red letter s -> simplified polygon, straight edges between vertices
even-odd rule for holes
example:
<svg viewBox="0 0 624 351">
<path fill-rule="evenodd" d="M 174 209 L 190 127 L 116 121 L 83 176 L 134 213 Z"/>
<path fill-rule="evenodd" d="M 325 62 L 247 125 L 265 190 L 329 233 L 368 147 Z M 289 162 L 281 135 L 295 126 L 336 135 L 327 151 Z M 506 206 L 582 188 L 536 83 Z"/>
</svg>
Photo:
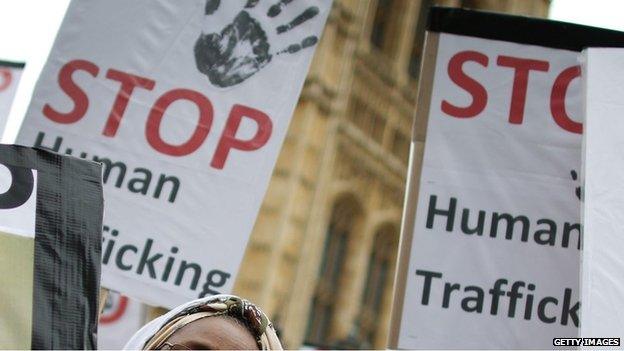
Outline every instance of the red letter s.
<svg viewBox="0 0 624 351">
<path fill-rule="evenodd" d="M 74 101 L 74 109 L 66 113 L 58 112 L 48 104 L 44 105 L 43 114 L 52 121 L 63 124 L 68 124 L 77 122 L 84 116 L 87 111 L 89 104 L 89 99 L 83 90 L 71 79 L 74 72 L 80 70 L 85 71 L 94 77 L 98 76 L 99 70 L 97 65 L 85 60 L 74 60 L 67 62 L 60 70 L 58 80 L 60 88 Z"/>
<path fill-rule="evenodd" d="M 468 118 L 476 116 L 484 110 L 487 102 L 487 91 L 480 83 L 465 74 L 462 69 L 464 63 L 468 61 L 473 61 L 485 67 L 488 65 L 488 57 L 481 53 L 474 51 L 463 51 L 456 54 L 450 59 L 448 67 L 448 74 L 452 81 L 472 95 L 473 101 L 469 106 L 463 107 L 458 107 L 453 105 L 445 100 L 442 101 L 441 107 L 442 111 L 451 116 L 459 118 Z"/>
</svg>

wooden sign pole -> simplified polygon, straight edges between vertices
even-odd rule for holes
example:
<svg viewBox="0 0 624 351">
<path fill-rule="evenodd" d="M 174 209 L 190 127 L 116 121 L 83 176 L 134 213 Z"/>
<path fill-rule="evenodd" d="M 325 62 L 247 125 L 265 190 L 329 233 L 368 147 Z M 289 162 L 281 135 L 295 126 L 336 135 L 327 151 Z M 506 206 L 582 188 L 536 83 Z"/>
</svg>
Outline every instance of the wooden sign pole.
<svg viewBox="0 0 624 351">
<path fill-rule="evenodd" d="M 101 316 L 102 313 L 105 306 L 106 300 L 108 296 L 109 292 L 109 290 L 105 288 L 100 288 L 99 297 L 99 315 Z"/>
<path fill-rule="evenodd" d="M 429 110 L 433 85 L 439 37 L 438 33 L 427 31 L 422 56 L 423 62 L 421 68 L 418 95 L 416 105 L 416 114 L 413 127 L 405 197 L 401 229 L 399 253 L 395 278 L 393 302 L 388 346 L 391 350 L 398 348 L 399 334 L 403 310 L 407 277 L 413 272 L 408 272 L 410 258 L 412 254 L 411 249 L 413 240 L 421 172 L 422 168 Z"/>
</svg>

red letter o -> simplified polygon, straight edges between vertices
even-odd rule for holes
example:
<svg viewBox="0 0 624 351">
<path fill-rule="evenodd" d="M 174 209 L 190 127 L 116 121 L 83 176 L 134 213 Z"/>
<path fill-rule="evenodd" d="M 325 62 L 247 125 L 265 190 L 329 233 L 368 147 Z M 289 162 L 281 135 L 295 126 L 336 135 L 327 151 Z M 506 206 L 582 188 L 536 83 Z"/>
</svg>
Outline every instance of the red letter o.
<svg viewBox="0 0 624 351">
<path fill-rule="evenodd" d="M 184 156 L 192 153 L 200 147 L 208 135 L 210 130 L 213 118 L 213 108 L 211 102 L 203 95 L 195 91 L 187 89 L 174 89 L 163 94 L 155 103 L 149 114 L 146 129 L 146 135 L 148 143 L 156 150 L 164 154 L 172 156 Z M 191 138 L 187 141 L 179 145 L 175 145 L 165 142 L 160 135 L 160 126 L 166 110 L 173 102 L 182 99 L 190 101 L 196 104 L 199 109 L 199 120 Z"/>
<path fill-rule="evenodd" d="M 582 135 L 583 127 L 582 123 L 579 123 L 570 119 L 565 109 L 565 99 L 570 82 L 581 75 L 580 66 L 573 66 L 562 71 L 557 77 L 553 85 L 551 93 L 550 104 L 551 113 L 554 120 L 561 128 L 570 132 Z"/>
</svg>

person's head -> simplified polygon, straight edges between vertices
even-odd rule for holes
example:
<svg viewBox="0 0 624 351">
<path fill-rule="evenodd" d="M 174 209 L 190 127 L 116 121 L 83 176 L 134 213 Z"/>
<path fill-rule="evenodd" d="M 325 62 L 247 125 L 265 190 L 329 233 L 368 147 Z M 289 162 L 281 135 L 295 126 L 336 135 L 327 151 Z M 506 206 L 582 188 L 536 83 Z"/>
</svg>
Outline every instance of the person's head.
<svg viewBox="0 0 624 351">
<path fill-rule="evenodd" d="M 256 340 L 247 327 L 240 321 L 236 318 L 228 316 L 216 316 L 208 318 L 202 318 L 194 321 L 177 330 L 164 341 L 157 345 L 151 345 L 154 349 L 189 350 L 201 350 L 205 349 L 212 350 L 237 350 L 241 349 L 248 350 L 255 350 L 259 349 Z"/>
<path fill-rule="evenodd" d="M 254 305 L 247 301 L 231 295 L 219 295 L 197 300 L 179 307 L 151 322 L 134 335 L 125 348 L 130 349 L 160 350 L 209 349 L 262 349 L 277 350 L 281 349 L 281 345 L 271 324 L 266 316 Z"/>
</svg>

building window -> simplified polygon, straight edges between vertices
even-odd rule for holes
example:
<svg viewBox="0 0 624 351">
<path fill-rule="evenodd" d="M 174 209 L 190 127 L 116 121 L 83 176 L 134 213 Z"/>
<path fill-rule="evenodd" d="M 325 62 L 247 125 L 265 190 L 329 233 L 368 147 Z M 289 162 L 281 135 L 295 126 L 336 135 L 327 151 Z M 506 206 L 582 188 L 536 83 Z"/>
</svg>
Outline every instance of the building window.
<svg viewBox="0 0 624 351">
<path fill-rule="evenodd" d="M 408 72 L 411 78 L 416 79 L 418 78 L 420 68 L 421 54 L 421 47 L 416 46 L 416 43 L 412 48 L 412 52 L 411 52 L 409 64 L 408 68 Z"/>
<path fill-rule="evenodd" d="M 509 2 L 501 1 L 489 1 L 487 2 L 475 0 L 464 0 L 460 2 L 462 8 L 479 10 L 481 9 L 485 9 L 489 11 L 505 12 L 509 12 L 506 8 Z"/>
<path fill-rule="evenodd" d="M 370 40 L 373 45 L 378 49 L 382 50 L 386 47 L 385 40 L 390 27 L 391 15 L 391 9 L 393 4 L 393 0 L 378 0 L 375 15 L 373 21 Z"/>
<path fill-rule="evenodd" d="M 386 119 L 382 116 L 378 114 L 370 108 L 368 106 L 360 97 L 354 97 L 349 107 L 348 116 L 349 121 L 357 128 L 367 136 L 379 144 L 383 143 L 382 142 L 384 131 L 386 127 Z"/>
<path fill-rule="evenodd" d="M 396 129 L 394 134 L 394 138 L 392 142 L 392 154 L 403 162 L 407 164 L 410 146 L 410 138 L 400 130 Z"/>
<path fill-rule="evenodd" d="M 462 8 L 475 9 L 479 9 L 478 4 L 476 1 L 472 0 L 464 0 L 462 1 L 461 2 L 461 6 Z"/>
<path fill-rule="evenodd" d="M 362 300 L 362 307 L 360 317 L 360 334 L 363 342 L 362 345 L 369 349 L 379 346 L 375 344 L 377 331 L 387 326 L 379 325 L 380 316 L 383 307 L 382 303 L 385 296 L 385 292 L 390 291 L 393 280 L 394 263 L 398 246 L 397 233 L 393 225 L 387 225 L 378 231 L 375 236 L 369 260 L 368 273 L 363 295 Z"/>
<path fill-rule="evenodd" d="M 433 3 L 433 0 L 422 0 L 420 5 L 418 21 L 414 28 L 412 47 L 408 68 L 408 73 L 413 79 L 417 79 L 419 74 L 421 57 L 425 33 L 425 27 L 427 20 L 429 9 Z"/>
<path fill-rule="evenodd" d="M 344 266 L 347 248 L 355 220 L 358 216 L 359 212 L 353 201 L 344 198 L 334 206 L 326 237 L 316 290 L 312 301 L 312 305 L 309 316 L 305 344 L 323 347 L 331 347 L 331 335 L 330 330 L 334 315 L 337 310 L 337 297 L 340 290 L 340 282 Z"/>
<path fill-rule="evenodd" d="M 424 37 L 423 29 L 419 22 L 415 27 L 413 40 L 409 63 L 408 68 L 408 72 L 411 78 L 417 79 L 419 74 Z M 425 8 L 421 8 L 421 12 L 422 10 Z"/>
</svg>

